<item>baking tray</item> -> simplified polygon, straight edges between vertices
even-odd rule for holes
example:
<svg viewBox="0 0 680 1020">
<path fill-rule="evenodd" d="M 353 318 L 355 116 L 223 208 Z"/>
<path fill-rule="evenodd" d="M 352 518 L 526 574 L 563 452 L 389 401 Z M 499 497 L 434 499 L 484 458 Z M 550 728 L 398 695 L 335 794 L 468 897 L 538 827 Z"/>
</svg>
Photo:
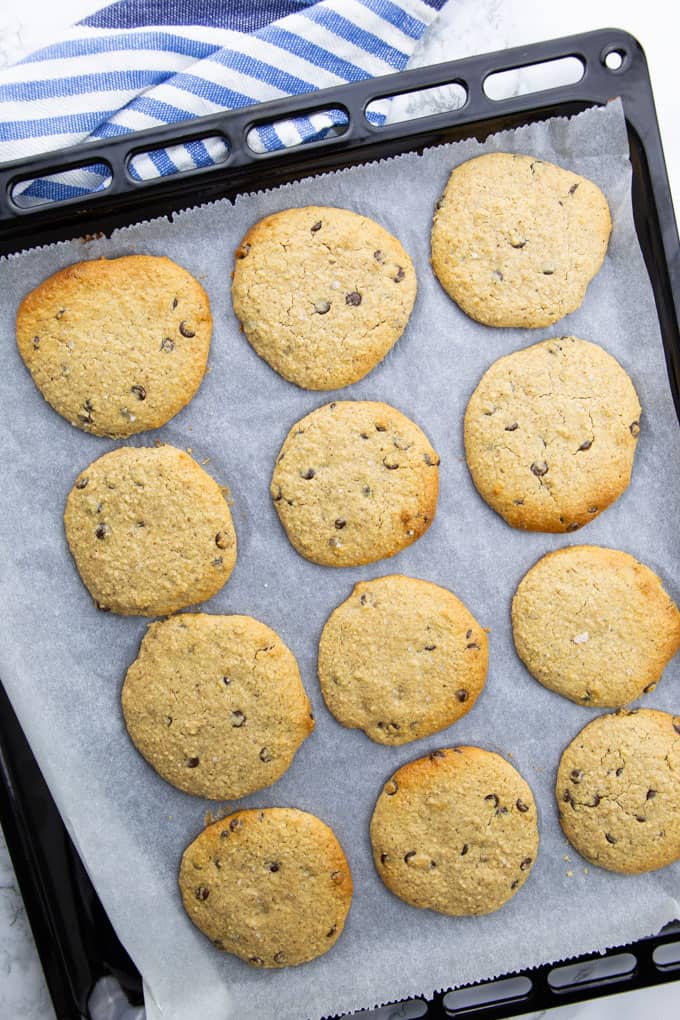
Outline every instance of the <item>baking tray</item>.
<svg viewBox="0 0 680 1020">
<path fill-rule="evenodd" d="M 369 161 L 470 137 L 482 140 L 494 132 L 555 116 L 569 116 L 619 96 L 623 102 L 633 171 L 633 207 L 636 229 L 654 292 L 673 399 L 680 419 L 680 247 L 646 60 L 640 44 L 626 32 L 607 29 L 385 76 L 78 147 L 0 166 L 0 255 L 56 241 L 88 236 L 220 198 L 234 199 L 238 194 Z M 88 1000 L 95 983 L 104 976 L 115 978 L 133 1005 L 143 1002 L 141 977 L 117 938 L 61 820 L 4 690 L 0 687 L 0 817 L 58 1020 L 89 1018 Z M 680 925 L 672 924 L 656 936 L 601 954 L 592 954 L 532 969 L 404 1005 L 397 1015 L 436 1018 L 470 1015 L 491 1020 L 675 980 L 680 976 Z M 226 141 L 230 153 L 223 164 L 147 181 L 134 180 L 127 166 L 137 153 L 217 135 Z M 347 121 L 342 133 L 286 150 L 258 153 L 249 148 L 247 134 L 259 125 L 329 109 L 342 110 Z M 12 199 L 14 188 L 24 181 L 93 164 L 104 164 L 110 171 L 110 186 L 87 196 L 35 207 L 19 207 Z M 585 71 L 577 83 L 499 100 L 487 99 L 483 83 L 492 74 L 569 57 L 579 58 Z M 378 127 L 366 120 L 366 106 L 378 99 L 451 84 L 464 88 L 467 98 L 459 109 Z"/>
</svg>

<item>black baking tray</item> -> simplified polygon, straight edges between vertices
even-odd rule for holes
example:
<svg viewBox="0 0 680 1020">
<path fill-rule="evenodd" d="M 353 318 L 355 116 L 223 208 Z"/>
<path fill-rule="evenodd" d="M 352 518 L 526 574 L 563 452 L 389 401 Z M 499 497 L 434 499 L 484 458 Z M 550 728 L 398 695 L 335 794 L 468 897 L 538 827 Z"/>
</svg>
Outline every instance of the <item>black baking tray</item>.
<svg viewBox="0 0 680 1020">
<path fill-rule="evenodd" d="M 633 203 L 636 228 L 654 292 L 673 399 L 680 418 L 680 246 L 644 50 L 631 35 L 612 28 L 422 68 L 228 112 L 0 166 L 0 255 L 56 241 L 89 236 L 219 198 L 235 199 L 236 195 L 327 171 L 469 137 L 484 138 L 497 131 L 556 116 L 569 116 L 620 96 L 626 120 L 633 173 Z M 0 817 L 58 1020 L 90 1019 L 88 1003 L 92 989 L 101 977 L 114 977 L 133 1005 L 143 1002 L 141 977 L 117 938 L 60 817 L 6 695 L 0 685 Z M 418 1002 L 404 1014 L 436 1018 L 468 1015 L 491 1020 L 675 980 L 680 976 L 680 925 L 670 925 L 656 936 L 616 949 L 540 967 Z M 218 135 L 228 143 L 229 157 L 222 164 L 149 181 L 133 180 L 127 165 L 136 153 Z M 92 164 L 106 164 L 112 174 L 109 188 L 85 197 L 37 207 L 19 208 L 11 198 L 20 182 Z M 257 153 L 248 146 L 247 135 L 256 126 L 332 108 L 345 112 L 346 130 L 318 141 L 275 152 Z M 575 56 L 585 68 L 577 83 L 495 101 L 488 98 L 483 85 L 490 74 Z M 462 108 L 394 124 L 373 126 L 364 115 L 368 104 L 381 98 L 456 83 L 468 95 Z"/>
</svg>

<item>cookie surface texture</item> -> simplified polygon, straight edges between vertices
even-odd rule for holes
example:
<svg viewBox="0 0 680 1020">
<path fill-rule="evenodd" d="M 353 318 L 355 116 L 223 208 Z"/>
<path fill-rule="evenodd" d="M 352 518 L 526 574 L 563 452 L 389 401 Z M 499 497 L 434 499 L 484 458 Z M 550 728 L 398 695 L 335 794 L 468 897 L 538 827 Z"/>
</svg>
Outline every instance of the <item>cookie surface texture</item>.
<svg viewBox="0 0 680 1020">
<path fill-rule="evenodd" d="M 633 383 L 619 363 L 598 345 L 571 336 L 541 342 L 496 360 L 486 372 L 469 400 L 464 419 L 465 455 L 474 483 L 482 498 L 513 527 L 546 532 L 572 532 L 587 523 L 618 498 L 629 485 L 640 426 L 640 405 Z"/>
<path fill-rule="evenodd" d="M 622 707 L 656 687 L 667 664 L 680 647 L 680 613 L 656 574 L 624 551 L 591 546 L 573 546 L 550 553 L 538 561 L 521 580 L 512 602 L 513 635 L 517 652 L 531 674 L 546 687 L 586 707 Z"/>
<path fill-rule="evenodd" d="M 292 545 L 304 557 L 322 565 L 343 566 L 366 564 L 395 554 L 418 539 L 429 528 L 437 508 L 439 459 L 421 428 L 394 408 L 379 402 L 347 401 L 330 403 L 308 414 L 291 428 L 276 461 L 270 491 L 277 513 Z"/>
<path fill-rule="evenodd" d="M 431 583 L 397 574 L 357 584 L 349 598 L 334 610 L 322 631 L 319 648 L 318 670 L 321 688 L 328 709 L 343 726 L 362 729 L 374 742 L 396 746 L 428 735 L 451 725 L 471 709 L 485 685 L 488 659 L 487 635 L 465 605 L 449 591 Z"/>
<path fill-rule="evenodd" d="M 636 874 L 660 868 L 680 859 L 680 718 L 658 710 L 642 709 L 603 715 L 590 722 L 567 747 L 561 758 L 556 781 L 556 795 L 562 828 L 568 840 L 582 856 L 600 867 L 621 873 Z"/>
<path fill-rule="evenodd" d="M 128 670 L 122 692 L 123 713 L 130 737 L 141 754 L 164 779 L 185 792 L 213 799 L 234 799 L 272 785 L 291 765 L 294 755 L 314 727 L 310 703 L 304 690 L 296 660 L 279 636 L 264 624 L 248 616 L 223 616 L 193 613 L 180 615 L 149 625 L 137 658 Z"/>
<path fill-rule="evenodd" d="M 162 616 L 210 598 L 227 582 L 236 561 L 237 544 L 230 511 L 218 484 L 187 454 L 167 444 L 157 448 L 121 447 L 97 459 L 79 475 L 67 499 L 64 519 L 67 540 L 81 578 L 100 609 L 127 615 Z"/>
<path fill-rule="evenodd" d="M 184 269 L 165 257 L 137 255 L 78 263 L 56 272 L 25 297 L 17 312 L 17 342 L 20 353 L 42 395 L 58 413 L 76 427 L 96 435 L 120 438 L 164 425 L 190 401 L 201 383 L 206 367 L 213 324 L 208 298 L 202 286 Z"/>
<path fill-rule="evenodd" d="M 528 877 L 536 857 L 539 842 L 534 799 L 530 789 L 520 774 L 499 755 L 476 747 L 460 747 L 435 751 L 400 768 L 385 785 L 378 799 L 369 828 L 375 866 L 387 888 L 411 905 L 455 916 L 487 914 L 500 908 L 519 890 Z"/>
<path fill-rule="evenodd" d="M 473 158 L 454 169 L 435 213 L 432 231 L 432 266 L 444 289 L 468 316 L 486 325 L 502 327 L 541 327 L 551 325 L 581 305 L 588 285 L 603 263 L 611 231 L 611 217 L 605 196 L 593 182 L 570 171 L 526 155 L 495 153 Z"/>
<path fill-rule="evenodd" d="M 191 920 L 218 948 L 234 954 L 255 967 L 279 968 L 304 963 L 326 953 L 341 935 L 352 897 L 352 878 L 346 857 L 332 829 L 314 815 L 290 807 L 239 811 L 207 827 L 184 851 L 179 874 L 179 884 L 184 906 Z"/>
<path fill-rule="evenodd" d="M 414 265 L 398 240 L 373 220 L 342 208 L 311 206 L 280 211 L 258 222 L 248 231 L 236 253 L 232 289 L 233 308 L 251 345 L 260 356 L 285 379 L 309 390 L 328 390 L 343 387 L 362 378 L 383 359 L 405 329 L 415 300 L 417 286 Z"/>
</svg>

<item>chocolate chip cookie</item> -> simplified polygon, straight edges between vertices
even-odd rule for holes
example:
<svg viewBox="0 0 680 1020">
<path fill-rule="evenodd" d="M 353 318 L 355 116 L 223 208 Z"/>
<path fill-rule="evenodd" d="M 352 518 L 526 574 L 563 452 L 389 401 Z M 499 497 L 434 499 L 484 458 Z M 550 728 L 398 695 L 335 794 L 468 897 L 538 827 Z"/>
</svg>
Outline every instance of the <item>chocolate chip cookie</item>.
<svg viewBox="0 0 680 1020">
<path fill-rule="evenodd" d="M 167 445 L 150 448 L 121 447 L 97 459 L 79 475 L 67 499 L 64 519 L 67 540 L 82 580 L 100 608 L 125 615 L 161 616 L 212 597 L 227 581 L 236 561 L 237 543 L 229 507 L 218 484 L 184 452 Z"/>
<path fill-rule="evenodd" d="M 680 718 L 658 710 L 639 709 L 600 716 L 585 726 L 563 753 L 557 774 L 556 791 L 560 821 L 566 837 L 579 853 L 593 863 L 611 871 L 634 874 L 655 870 L 680 859 Z"/>
<path fill-rule="evenodd" d="M 328 709 L 343 726 L 362 729 L 372 740 L 383 744 L 400 745 L 446 728 L 466 714 L 475 703 L 485 684 L 488 658 L 487 635 L 464 604 L 449 591 L 429 582 L 399 575 L 394 575 L 356 584 L 350 597 L 333 611 L 323 630 L 319 646 L 318 669 L 321 688 Z"/>
<path fill-rule="evenodd" d="M 641 409 L 635 388 L 621 365 L 600 346 L 572 336 L 547 340 L 498 359 L 485 373 L 467 405 L 464 423 L 465 454 L 472 478 L 482 498 L 514 528 L 548 532 L 572 532 L 591 521 L 623 493 L 629 485 L 640 426 Z"/>
<path fill-rule="evenodd" d="M 534 798 L 528 785 L 512 766 L 497 754 L 475 747 L 458 747 L 435 751 L 400 768 L 385 785 L 378 799 L 369 829 L 375 866 L 386 887 L 410 905 L 456 916 L 488 914 L 500 908 L 520 889 L 528 877 L 536 857 L 539 841 Z"/>
<path fill-rule="evenodd" d="M 530 569 L 519 584 L 512 603 L 513 634 L 517 652 L 531 674 L 546 687 L 587 707 L 621 707 L 656 687 L 667 664 L 680 647 L 680 613 L 656 574 L 623 551 L 592 546 L 576 546 L 555 551 L 543 557 Z"/>
<path fill-rule="evenodd" d="M 439 457 L 420 428 L 393 407 L 379 402 L 349 401 L 330 403 L 311 412 L 292 427 L 278 455 L 269 490 L 280 519 L 291 543 L 302 556 L 319 564 L 338 567 L 370 563 L 391 556 L 417 540 L 429 528 L 437 509 Z"/>
<path fill-rule="evenodd" d="M 302 685 L 296 659 L 278 635 L 264 624 L 248 616 L 222 616 L 193 613 L 180 615 L 149 625 L 137 658 L 129 668 L 122 691 L 123 714 L 130 737 L 141 754 L 164 779 L 188 793 L 214 799 L 235 799 L 271 785 L 288 769 L 297 750 L 314 728 L 311 706 Z"/>
<path fill-rule="evenodd" d="M 493 152 L 468 161 L 454 169 L 435 213 L 432 234 L 432 266 L 443 287 L 466 314 L 485 325 L 511 327 L 541 327 L 551 325 L 581 306 L 589 283 L 602 266 L 611 232 L 611 217 L 605 196 L 592 181 L 532 156 Z"/>
<path fill-rule="evenodd" d="M 310 390 L 328 390 L 344 387 L 366 376 L 385 356 L 406 328 L 415 300 L 417 286 L 414 266 L 399 241 L 375 221 L 343 208 L 309 206 L 284 210 L 262 219 L 247 232 L 236 252 L 232 291 L 234 310 L 253 349 L 285 379 Z"/>
<path fill-rule="evenodd" d="M 191 920 L 220 949 L 233 954 L 255 967 L 278 968 L 304 963 L 328 952 L 341 935 L 352 899 L 352 879 L 348 863 L 334 832 L 316 816 L 290 807 L 239 811 L 207 827 L 184 851 L 179 874 L 179 885 L 184 906 Z"/>
<path fill-rule="evenodd" d="M 184 269 L 165 257 L 136 255 L 78 263 L 58 271 L 26 296 L 19 307 L 16 324 L 18 349 L 41 393 L 52 407 L 74 426 L 97 435 L 121 438 L 163 425 L 189 402 L 200 385 L 206 366 L 213 327 L 208 297 L 200 283 Z"/>
</svg>

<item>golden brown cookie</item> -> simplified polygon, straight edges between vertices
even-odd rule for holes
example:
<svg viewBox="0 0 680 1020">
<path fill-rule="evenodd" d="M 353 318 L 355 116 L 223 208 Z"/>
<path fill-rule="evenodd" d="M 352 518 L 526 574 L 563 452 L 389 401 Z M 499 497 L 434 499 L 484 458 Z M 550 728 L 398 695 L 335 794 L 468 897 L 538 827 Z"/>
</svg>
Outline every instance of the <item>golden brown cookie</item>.
<svg viewBox="0 0 680 1020">
<path fill-rule="evenodd" d="M 213 327 L 208 298 L 202 286 L 187 271 L 166 257 L 138 255 L 78 263 L 57 272 L 24 297 L 17 314 L 17 342 L 19 351 L 41 393 L 53 408 L 73 425 L 97 435 L 120 438 L 163 425 L 189 402 L 200 385 L 206 366 Z"/>
<path fill-rule="evenodd" d="M 207 827 L 184 851 L 179 874 L 179 884 L 184 906 L 191 920 L 218 948 L 230 952 L 255 967 L 279 968 L 304 963 L 328 952 L 342 932 L 352 897 L 352 880 L 349 865 L 333 830 L 314 815 L 290 807 L 239 811 Z"/>
<path fill-rule="evenodd" d="M 436 751 L 401 767 L 385 785 L 378 799 L 371 822 L 370 831 L 375 866 L 386 887 L 410 905 L 456 916 L 488 914 L 500 908 L 519 890 L 528 877 L 536 857 L 539 842 L 535 805 L 531 789 L 516 770 L 499 755 L 476 747 L 458 747 Z"/>
<path fill-rule="evenodd" d="M 234 310 L 253 349 L 285 379 L 310 390 L 329 390 L 346 386 L 366 376 L 384 357 L 404 331 L 415 301 L 417 284 L 413 265 L 399 241 L 373 220 L 342 208 L 311 206 L 284 210 L 262 219 L 248 231 L 236 252 L 232 289 Z"/>
<path fill-rule="evenodd" d="M 680 718 L 658 710 L 640 709 L 602 715 L 585 726 L 563 753 L 557 774 L 556 794 L 561 825 L 566 837 L 579 853 L 595 864 L 612 871 L 634 874 L 655 870 L 680 859 Z"/>
<path fill-rule="evenodd" d="M 432 231 L 432 267 L 446 291 L 468 316 L 486 325 L 510 327 L 543 327 L 554 323 L 581 306 L 588 285 L 603 263 L 611 230 L 611 219 L 606 198 L 593 181 L 531 156 L 492 152 L 470 160 L 454 169 L 436 209 Z"/>
<path fill-rule="evenodd" d="M 464 604 L 449 591 L 429 582 L 397 574 L 357 584 L 349 598 L 334 610 L 323 629 L 319 646 L 318 669 L 321 688 L 328 709 L 343 726 L 362 729 L 371 739 L 381 744 L 398 745 L 432 734 L 454 723 L 471 709 L 483 688 L 487 673 L 488 651 L 487 635 Z"/>
<path fill-rule="evenodd" d="M 571 532 L 588 523 L 623 493 L 629 484 L 640 427 L 640 404 L 633 384 L 621 365 L 598 345 L 573 337 L 549 339 L 496 360 L 482 377 L 467 406 L 464 423 L 465 455 L 474 482 L 482 498 L 514 528 L 548 532 Z"/>
<path fill-rule="evenodd" d="M 122 692 L 123 713 L 130 737 L 141 754 L 164 779 L 185 792 L 213 799 L 235 799 L 274 784 L 289 767 L 297 750 L 314 728 L 311 706 L 303 687 L 295 657 L 275 632 L 253 617 L 181 614 L 149 626 L 137 657 L 128 670 Z"/>
<path fill-rule="evenodd" d="M 519 584 L 512 603 L 513 635 L 517 652 L 531 674 L 547 688 L 588 707 L 621 707 L 656 687 L 667 664 L 680 647 L 680 613 L 657 575 L 624 551 L 590 546 L 574 546 L 555 551 L 543 557 L 530 569 Z"/>
<path fill-rule="evenodd" d="M 150 448 L 121 447 L 97 459 L 79 475 L 67 499 L 64 519 L 67 540 L 82 580 L 100 608 L 125 615 L 161 616 L 212 597 L 227 581 L 236 562 L 237 544 L 230 511 L 218 484 L 184 452 L 168 445 Z"/>
<path fill-rule="evenodd" d="M 322 565 L 345 566 L 365 564 L 393 555 L 417 540 L 429 527 L 436 513 L 439 457 L 420 428 L 393 407 L 379 402 L 347 401 L 330 403 L 311 412 L 292 427 L 278 455 L 269 490 L 283 527 L 296 550 L 306 558 Z"/>
</svg>

